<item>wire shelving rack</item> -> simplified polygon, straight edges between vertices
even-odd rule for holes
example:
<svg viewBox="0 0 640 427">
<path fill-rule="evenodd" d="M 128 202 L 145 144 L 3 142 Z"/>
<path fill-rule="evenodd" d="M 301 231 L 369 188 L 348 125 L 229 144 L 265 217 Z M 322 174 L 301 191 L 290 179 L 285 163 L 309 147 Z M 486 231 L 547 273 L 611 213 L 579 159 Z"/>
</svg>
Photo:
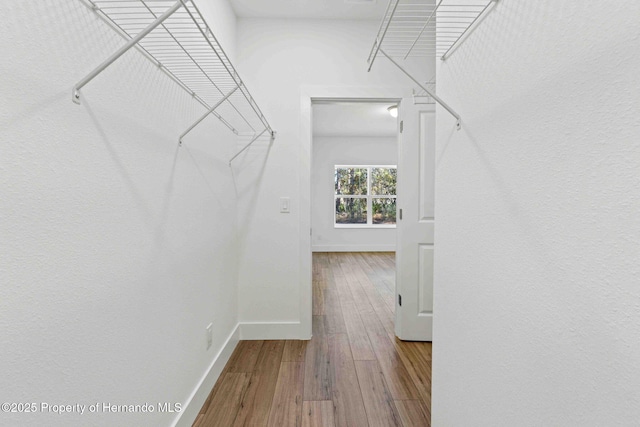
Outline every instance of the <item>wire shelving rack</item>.
<svg viewBox="0 0 640 427">
<path fill-rule="evenodd" d="M 82 0 L 90 7 L 128 42 L 76 84 L 73 89 L 72 100 L 79 104 L 81 100 L 81 89 L 126 52 L 135 47 L 186 91 L 207 111 L 178 138 L 181 145 L 185 136 L 202 121 L 210 115 L 215 116 L 236 135 L 246 138 L 250 141 L 240 152 L 266 133 L 273 141 L 275 133 L 200 12 L 192 0 Z"/>
<path fill-rule="evenodd" d="M 460 117 L 454 110 L 435 94 L 433 88 L 419 81 L 402 66 L 399 62 L 412 57 L 438 57 L 445 61 L 485 14 L 499 0 L 438 0 L 434 1 L 420 0 L 390 0 L 380 25 L 368 58 L 369 70 L 371 70 L 377 57 L 381 55 L 385 57 L 416 83 L 421 90 L 442 106 L 457 119 L 457 127 L 460 128 Z"/>
</svg>

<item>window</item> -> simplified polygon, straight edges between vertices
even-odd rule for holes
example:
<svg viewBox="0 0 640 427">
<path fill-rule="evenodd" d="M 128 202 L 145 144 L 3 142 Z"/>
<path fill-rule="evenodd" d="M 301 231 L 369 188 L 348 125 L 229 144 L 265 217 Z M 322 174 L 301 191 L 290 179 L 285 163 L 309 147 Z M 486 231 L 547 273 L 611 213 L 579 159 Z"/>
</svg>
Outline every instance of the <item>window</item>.
<svg viewBox="0 0 640 427">
<path fill-rule="evenodd" d="M 335 227 L 343 226 L 354 227 L 361 226 L 394 227 L 396 223 L 396 192 L 397 166 L 350 166 L 336 165 L 334 176 L 335 191 L 334 196 Z"/>
</svg>

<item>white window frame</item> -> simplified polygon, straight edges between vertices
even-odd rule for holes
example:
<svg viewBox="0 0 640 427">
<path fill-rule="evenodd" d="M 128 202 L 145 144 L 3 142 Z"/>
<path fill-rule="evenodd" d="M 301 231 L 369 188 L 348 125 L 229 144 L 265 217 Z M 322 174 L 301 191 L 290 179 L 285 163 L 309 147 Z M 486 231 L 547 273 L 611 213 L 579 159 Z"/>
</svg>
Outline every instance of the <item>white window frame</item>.
<svg viewBox="0 0 640 427">
<path fill-rule="evenodd" d="M 335 174 L 337 169 L 346 168 L 350 168 L 367 169 L 367 195 L 339 195 L 335 194 L 335 182 L 334 185 L 334 195 L 332 207 L 332 212 L 334 228 L 373 228 L 377 229 L 392 228 L 396 228 L 396 224 L 373 224 L 372 199 L 385 198 L 396 199 L 396 209 L 397 207 L 397 182 L 396 185 L 396 194 L 392 195 L 371 195 L 371 170 L 375 168 L 392 168 L 397 170 L 397 165 L 358 165 L 351 164 L 347 165 L 334 165 L 334 181 L 335 179 Z M 337 198 L 360 198 L 367 199 L 367 224 L 340 224 L 336 223 L 335 203 Z M 397 219 L 397 211 L 396 213 L 396 221 Z"/>
</svg>

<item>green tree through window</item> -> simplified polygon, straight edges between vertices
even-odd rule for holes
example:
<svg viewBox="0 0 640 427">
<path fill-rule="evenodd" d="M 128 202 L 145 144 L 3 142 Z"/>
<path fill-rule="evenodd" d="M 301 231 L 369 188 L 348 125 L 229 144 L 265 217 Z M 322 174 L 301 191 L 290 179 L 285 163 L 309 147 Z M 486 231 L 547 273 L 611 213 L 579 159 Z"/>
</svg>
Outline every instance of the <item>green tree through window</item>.
<svg viewBox="0 0 640 427">
<path fill-rule="evenodd" d="M 394 225 L 396 221 L 396 192 L 397 170 L 396 166 L 336 166 L 334 176 L 335 221 L 335 225 Z"/>
</svg>

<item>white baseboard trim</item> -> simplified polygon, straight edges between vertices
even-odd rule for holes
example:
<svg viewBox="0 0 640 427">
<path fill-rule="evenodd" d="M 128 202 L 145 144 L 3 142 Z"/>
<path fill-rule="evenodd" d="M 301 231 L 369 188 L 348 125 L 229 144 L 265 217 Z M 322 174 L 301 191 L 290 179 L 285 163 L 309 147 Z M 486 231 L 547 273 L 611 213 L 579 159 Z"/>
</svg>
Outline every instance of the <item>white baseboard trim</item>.
<svg viewBox="0 0 640 427">
<path fill-rule="evenodd" d="M 312 245 L 312 252 L 395 252 L 396 248 L 396 244 L 388 245 L 377 245 L 373 244 L 369 245 L 365 244 L 360 245 Z"/>
<path fill-rule="evenodd" d="M 290 339 L 297 340 L 310 338 L 302 336 L 301 326 L 301 322 L 240 322 L 240 340 L 279 340 Z"/>
<path fill-rule="evenodd" d="M 172 425 L 174 427 L 191 427 L 197 417 L 209 394 L 238 343 L 240 335 L 240 324 L 237 325 L 229 336 L 198 384 L 187 400 L 182 410 Z"/>
</svg>

